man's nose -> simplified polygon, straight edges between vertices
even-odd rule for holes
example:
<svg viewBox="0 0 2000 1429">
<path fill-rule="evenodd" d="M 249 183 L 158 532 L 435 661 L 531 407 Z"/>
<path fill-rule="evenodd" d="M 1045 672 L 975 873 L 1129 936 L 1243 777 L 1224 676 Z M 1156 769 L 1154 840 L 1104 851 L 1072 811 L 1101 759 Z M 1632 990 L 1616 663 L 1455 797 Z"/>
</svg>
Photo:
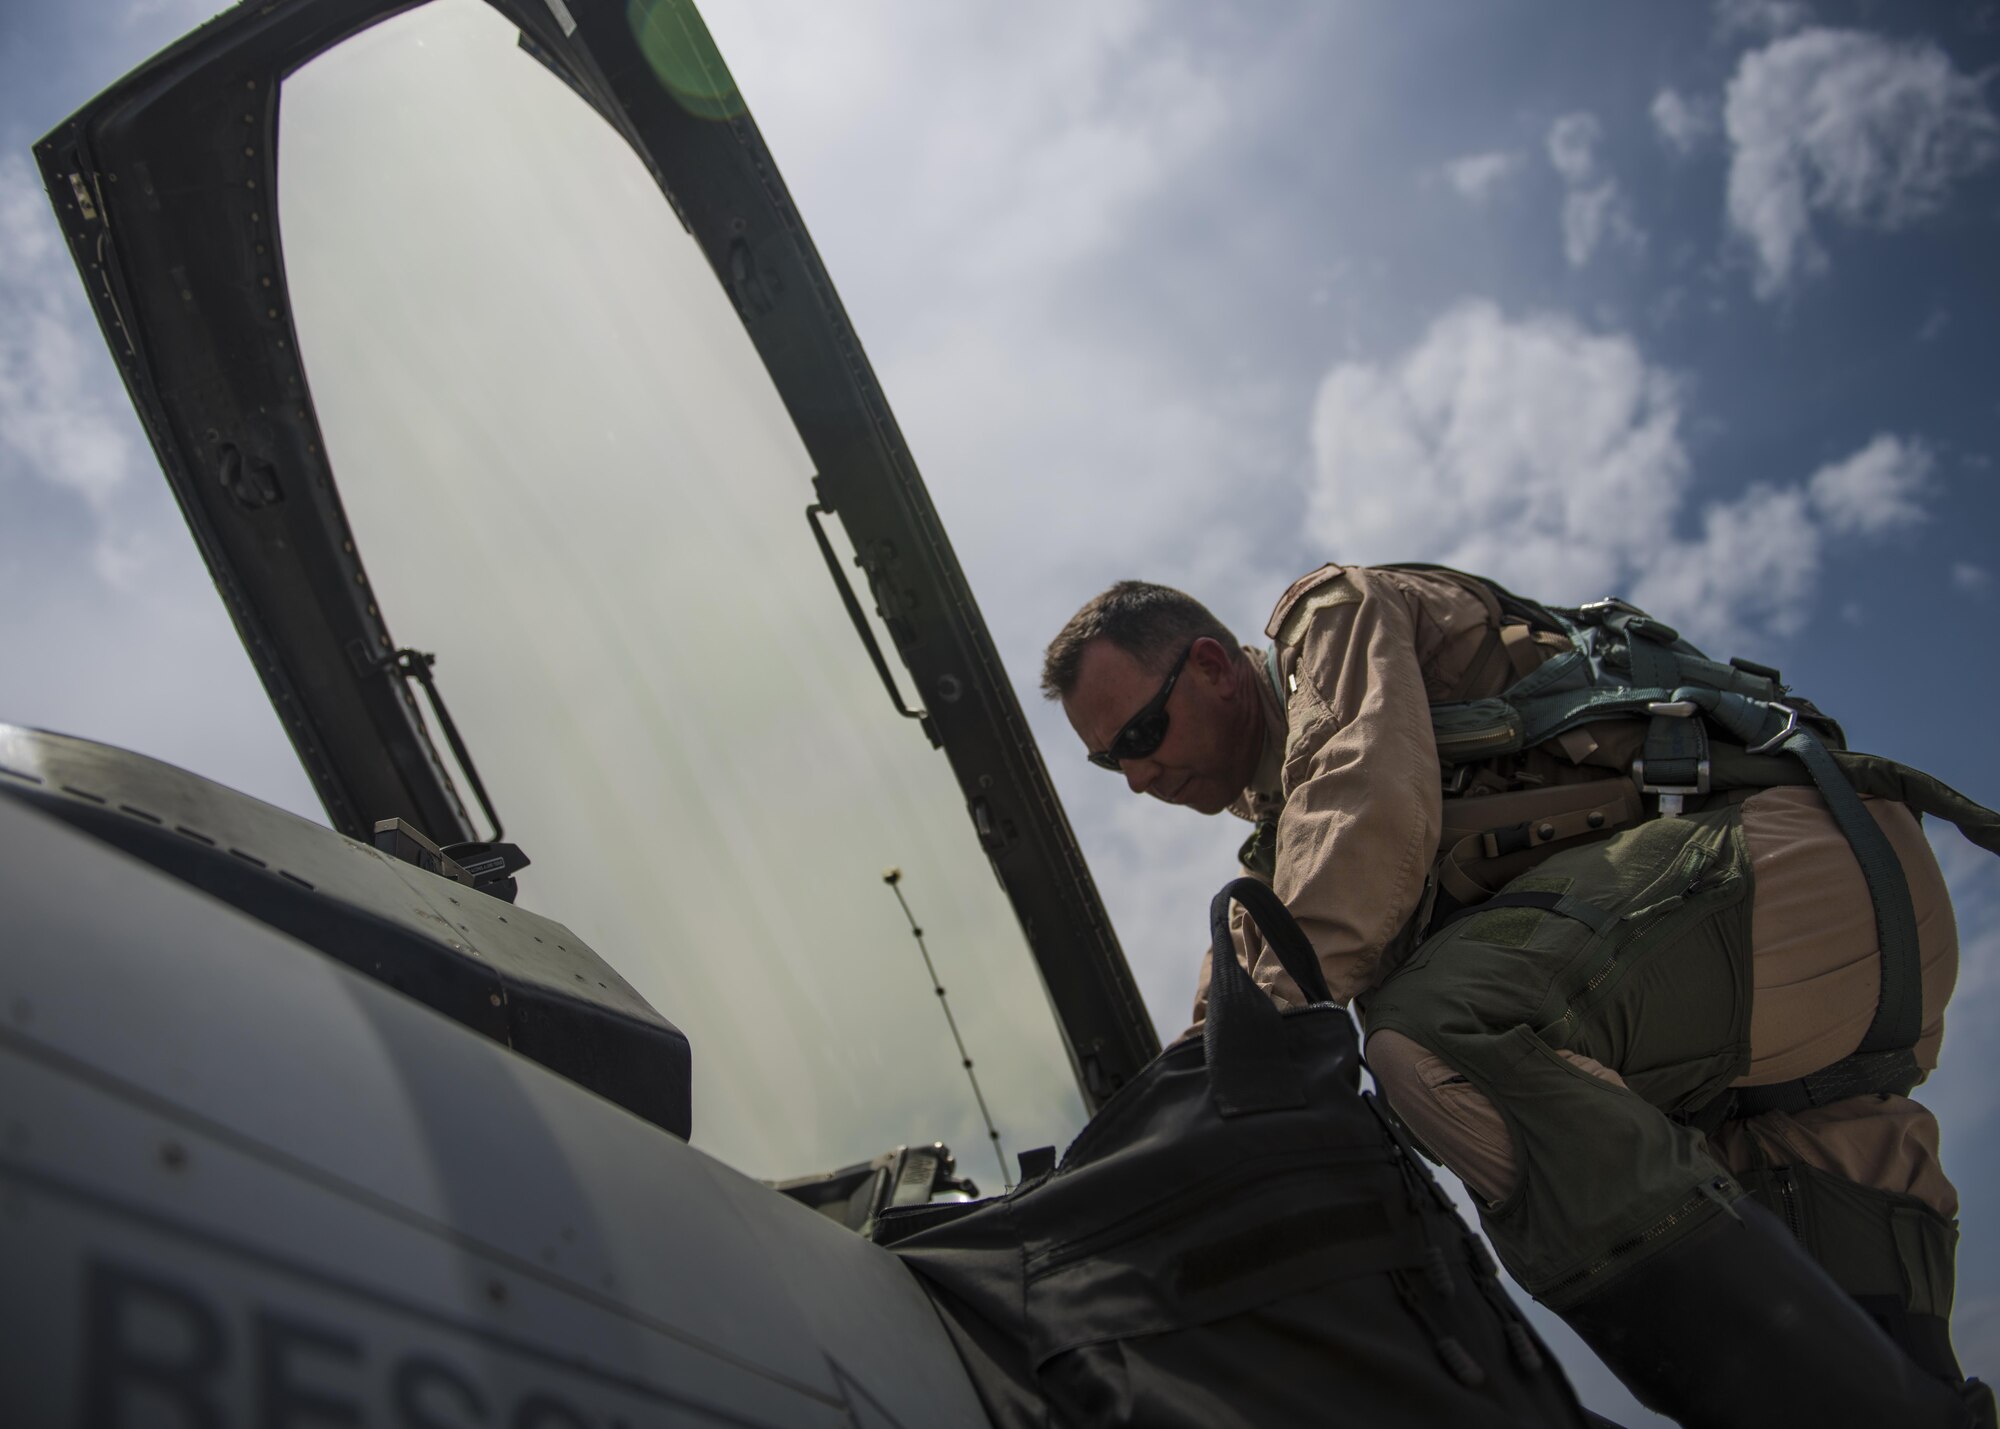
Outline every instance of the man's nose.
<svg viewBox="0 0 2000 1429">
<path fill-rule="evenodd" d="M 1129 789 L 1135 794 L 1144 794 L 1159 778 L 1161 766 L 1152 759 L 1121 760 L 1120 771 L 1127 780 Z"/>
</svg>

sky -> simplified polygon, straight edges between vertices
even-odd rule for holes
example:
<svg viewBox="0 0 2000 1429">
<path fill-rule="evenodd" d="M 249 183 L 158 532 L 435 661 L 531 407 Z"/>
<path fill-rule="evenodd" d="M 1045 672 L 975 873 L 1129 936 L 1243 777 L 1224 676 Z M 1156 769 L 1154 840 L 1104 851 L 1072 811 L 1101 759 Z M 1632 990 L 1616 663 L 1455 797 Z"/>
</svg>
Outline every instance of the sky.
<svg viewBox="0 0 2000 1429">
<path fill-rule="evenodd" d="M 2000 752 L 1981 733 L 2000 694 L 1991 624 L 1999 613 L 2000 281 L 1990 260 L 2000 219 L 2000 6 L 1734 0 L 1710 6 L 1098 3 L 981 6 L 897 0 L 717 0 L 702 8 L 854 320 L 966 569 L 1163 1038 L 1184 1026 L 1211 894 L 1244 830 L 1139 800 L 1090 765 L 1036 687 L 1041 646 L 1081 601 L 1122 576 L 1157 579 L 1196 592 L 1249 641 L 1291 579 L 1324 561 L 1444 560 L 1556 602 L 1620 594 L 1646 605 L 1710 651 L 1760 659 L 1845 722 L 1852 745 L 1914 763 L 1988 803 L 2000 797 Z M 209 12 L 169 0 L 0 9 L 0 716 L 139 748 L 307 814 L 317 812 L 146 449 L 57 237 L 26 148 L 86 98 Z M 2000 863 L 1933 825 L 1962 926 L 1963 964 L 1940 1071 L 1927 1089 L 1964 1202 L 1956 1339 L 1970 1370 L 2000 1371 Z M 1581 1367 L 1593 1404 L 1641 1423 Z"/>
</svg>

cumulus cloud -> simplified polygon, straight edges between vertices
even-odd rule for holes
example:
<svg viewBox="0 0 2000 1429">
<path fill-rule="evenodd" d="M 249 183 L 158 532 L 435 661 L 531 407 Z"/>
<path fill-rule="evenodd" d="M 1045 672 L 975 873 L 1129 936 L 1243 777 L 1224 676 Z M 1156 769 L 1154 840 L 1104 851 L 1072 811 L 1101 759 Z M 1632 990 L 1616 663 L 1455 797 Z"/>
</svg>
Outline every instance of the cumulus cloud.
<svg viewBox="0 0 2000 1429">
<path fill-rule="evenodd" d="M 1643 247 L 1644 237 L 1615 178 L 1602 171 L 1597 152 L 1602 140 L 1602 126 L 1593 114 L 1578 111 L 1555 119 L 1545 140 L 1548 157 L 1567 188 L 1561 216 L 1565 256 L 1573 268 L 1586 265 L 1608 238 L 1634 250 Z"/>
<path fill-rule="evenodd" d="M 1814 236 L 1814 218 L 1821 215 L 1848 225 L 1887 231 L 1902 229 L 1942 210 L 1953 184 L 2000 157 L 2000 127 L 1978 80 L 1956 69 L 1944 52 L 1929 40 L 1901 41 L 1858 31 L 1809 28 L 1745 54 L 1727 88 L 1723 117 L 1731 149 L 1727 200 L 1728 224 L 1752 248 L 1757 295 L 1771 299 L 1827 265 L 1826 253 Z"/>
<path fill-rule="evenodd" d="M 1461 197 L 1476 204 L 1485 202 L 1508 179 L 1518 171 L 1521 165 L 1521 155 L 1508 151 L 1490 151 L 1462 156 L 1443 164 L 1443 171 L 1447 182 Z"/>
<path fill-rule="evenodd" d="M 1668 86 L 1657 93 L 1650 107 L 1650 114 L 1657 132 L 1663 141 L 1679 156 L 1688 156 L 1715 136 L 1720 128 L 1719 106 L 1714 98 L 1705 96 L 1687 97 Z"/>
<path fill-rule="evenodd" d="M 1982 593 L 1991 587 L 1992 573 L 1985 567 L 1969 562 L 1957 562 L 1951 568 L 1950 575 L 1952 583 L 1956 589 L 1969 594 Z"/>
<path fill-rule="evenodd" d="M 1875 535 L 1920 523 L 1926 516 L 1918 500 L 1926 491 L 1934 460 L 1925 446 L 1880 433 L 1847 459 L 1821 467 L 1811 478 L 1806 489 L 1815 512 L 1828 527 L 1839 534 Z"/>
<path fill-rule="evenodd" d="M 1825 550 L 1833 540 L 1875 538 L 1918 521 L 1933 459 L 1921 443 L 1885 434 L 1796 482 L 1759 484 L 1725 501 L 1695 502 L 1685 441 L 1687 394 L 1673 375 L 1648 361 L 1629 335 L 1592 333 L 1560 315 L 1510 319 L 1491 303 L 1471 300 L 1441 315 L 1411 350 L 1390 363 L 1343 362 L 1325 376 L 1316 399 L 1312 431 L 1317 479 L 1309 499 L 1308 530 L 1347 561 L 1429 559 L 1487 573 L 1506 584 L 1567 604 L 1622 593 L 1715 644 L 1796 631 L 1811 607 Z"/>
</svg>

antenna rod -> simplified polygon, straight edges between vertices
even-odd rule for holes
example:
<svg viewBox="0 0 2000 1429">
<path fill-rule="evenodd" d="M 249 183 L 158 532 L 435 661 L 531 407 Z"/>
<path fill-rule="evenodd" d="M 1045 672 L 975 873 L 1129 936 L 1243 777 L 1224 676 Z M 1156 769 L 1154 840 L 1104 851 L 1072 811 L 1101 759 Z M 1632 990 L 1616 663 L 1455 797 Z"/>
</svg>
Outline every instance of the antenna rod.
<svg viewBox="0 0 2000 1429">
<path fill-rule="evenodd" d="M 939 980 L 931 957 L 923 939 L 923 933 L 900 889 L 902 874 L 898 867 L 890 867 L 883 873 L 883 880 L 891 888 L 909 923 L 937 998 L 953 1037 L 1000 1169 L 1003 1190 L 1012 1191 L 1013 1183 L 1009 1174 L 999 1132 L 995 1126 L 975 1073 L 973 1061 L 970 1057 L 948 1001 L 946 990 Z"/>
</svg>

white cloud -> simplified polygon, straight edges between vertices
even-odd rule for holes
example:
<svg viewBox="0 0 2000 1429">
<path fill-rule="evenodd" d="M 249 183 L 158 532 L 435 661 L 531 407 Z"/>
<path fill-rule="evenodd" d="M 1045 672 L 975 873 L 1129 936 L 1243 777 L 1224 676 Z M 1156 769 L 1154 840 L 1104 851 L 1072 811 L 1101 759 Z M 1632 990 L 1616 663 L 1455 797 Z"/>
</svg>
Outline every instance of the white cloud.
<svg viewBox="0 0 2000 1429">
<path fill-rule="evenodd" d="M 1572 267 L 1581 267 L 1588 263 L 1607 234 L 1631 241 L 1636 240 L 1637 230 L 1631 223 L 1614 183 L 1608 181 L 1590 188 L 1575 190 L 1566 196 L 1562 217 L 1565 257 Z"/>
<path fill-rule="evenodd" d="M 12 458 L 7 468 L 76 493 L 101 515 L 133 471 L 133 453 L 122 423 L 114 423 L 97 381 L 105 363 L 101 341 L 37 174 L 21 156 L 0 155 L 0 449 Z"/>
<path fill-rule="evenodd" d="M 1659 135 L 1678 155 L 1686 157 L 1714 137 L 1720 129 L 1719 105 L 1713 97 L 1703 96 L 1686 97 L 1671 87 L 1658 91 L 1650 107 L 1650 114 Z"/>
<path fill-rule="evenodd" d="M 1847 459 L 1823 466 L 1811 476 L 1807 487 L 1814 511 L 1829 528 L 1839 534 L 1875 535 L 1921 522 L 1926 516 L 1917 499 L 1927 492 L 1933 457 L 1921 443 L 1904 441 L 1890 434 L 1879 434 Z"/>
<path fill-rule="evenodd" d="M 1717 0 L 1714 9 L 1716 36 L 1725 41 L 1747 36 L 1763 39 L 1789 32 L 1806 24 L 1811 18 L 1810 7 L 1801 0 Z"/>
<path fill-rule="evenodd" d="M 1772 298 L 1828 264 L 1812 228 L 1816 213 L 1856 226 L 1894 232 L 1941 210 L 1954 183 L 2000 156 L 2000 124 L 1988 106 L 1980 81 L 1957 70 L 1943 51 L 1930 41 L 1898 41 L 1862 32 L 1813 27 L 1745 54 L 1727 88 L 1724 117 L 1732 152 L 1728 186 L 1728 222 L 1754 252 L 1758 296 Z"/>
<path fill-rule="evenodd" d="M 1971 1127 L 2000 1110 L 2000 1086 L 1979 1059 L 1980 1050 L 2000 1037 L 2000 859 L 1977 847 L 1944 822 L 1931 819 L 1925 826 L 1948 887 L 1960 932 L 1960 968 L 1939 1069 L 1923 1097 L 1948 1125 Z"/>
<path fill-rule="evenodd" d="M 1565 114 L 1553 122 L 1547 136 L 1546 145 L 1551 163 L 1567 183 L 1574 185 L 1586 182 L 1594 176 L 1596 165 L 1596 149 L 1602 138 L 1602 126 L 1593 114 L 1585 112 Z"/>
<path fill-rule="evenodd" d="M 1667 538 L 1651 551 L 1641 551 L 1632 575 L 1633 600 L 1685 630 L 1715 633 L 1719 648 L 1760 631 L 1782 638 L 1801 628 L 1817 585 L 1825 529 L 1814 520 L 1809 497 L 1801 487 L 1759 484 L 1730 500 L 1704 506 L 1698 516 L 1698 534 L 1691 539 Z"/>
<path fill-rule="evenodd" d="M 1486 202 L 1503 183 L 1517 172 L 1521 165 L 1521 155 L 1508 151 L 1490 151 L 1462 156 L 1443 164 L 1443 171 L 1448 183 L 1463 198 L 1476 204 Z"/>
<path fill-rule="evenodd" d="M 1969 562 L 1957 562 L 1951 568 L 1950 575 L 1953 586 L 1962 592 L 1973 594 L 1982 593 L 1991 587 L 1992 575 L 1988 568 Z"/>
<path fill-rule="evenodd" d="M 1624 593 L 1695 636 L 1722 645 L 1762 633 L 1782 636 L 1800 628 L 1811 606 L 1826 545 L 1835 538 L 1873 538 L 1918 520 L 1932 458 L 1920 443 L 1884 435 L 1797 483 L 1755 485 L 1726 501 L 1693 502 L 1691 465 L 1683 440 L 1687 397 L 1680 381 L 1648 361 L 1629 335 L 1590 333 L 1565 317 L 1545 315 L 1510 320 L 1492 303 L 1470 300 L 1441 315 L 1412 349 L 1391 363 L 1340 363 L 1323 379 L 1313 412 L 1316 480 L 1309 499 L 1308 533 L 1344 561 L 1431 560 L 1475 570 L 1540 597 L 1567 603 Z"/>
<path fill-rule="evenodd" d="M 1633 250 L 1644 248 L 1644 235 L 1632 218 L 1631 209 L 1614 178 L 1603 172 L 1596 153 L 1602 140 L 1602 128 L 1595 116 L 1583 111 L 1561 116 L 1553 122 L 1546 138 L 1547 157 L 1568 187 L 1561 216 L 1565 257 L 1573 268 L 1586 265 L 1607 238 Z"/>
<path fill-rule="evenodd" d="M 955 290 L 1033 287 L 1052 270 L 1087 257 L 1123 235 L 1128 214 L 1200 155 L 1231 115 L 1222 89 L 1195 48 L 1181 42 L 1138 0 L 1119 0 L 1078 11 L 1044 0 L 1005 10 L 938 5 L 914 10 L 890 0 L 854 0 L 839 6 L 783 0 L 759 6 L 717 3 L 703 13 L 788 175 L 885 175 L 884 152 L 896 155 L 894 188 L 799 196 L 818 233 L 828 228 L 827 213 L 862 206 L 874 259 L 900 268 L 912 247 L 938 255 Z M 845 289 L 870 260 L 829 257 Z M 896 244 L 881 241 L 884 207 L 903 217 Z"/>
</svg>

